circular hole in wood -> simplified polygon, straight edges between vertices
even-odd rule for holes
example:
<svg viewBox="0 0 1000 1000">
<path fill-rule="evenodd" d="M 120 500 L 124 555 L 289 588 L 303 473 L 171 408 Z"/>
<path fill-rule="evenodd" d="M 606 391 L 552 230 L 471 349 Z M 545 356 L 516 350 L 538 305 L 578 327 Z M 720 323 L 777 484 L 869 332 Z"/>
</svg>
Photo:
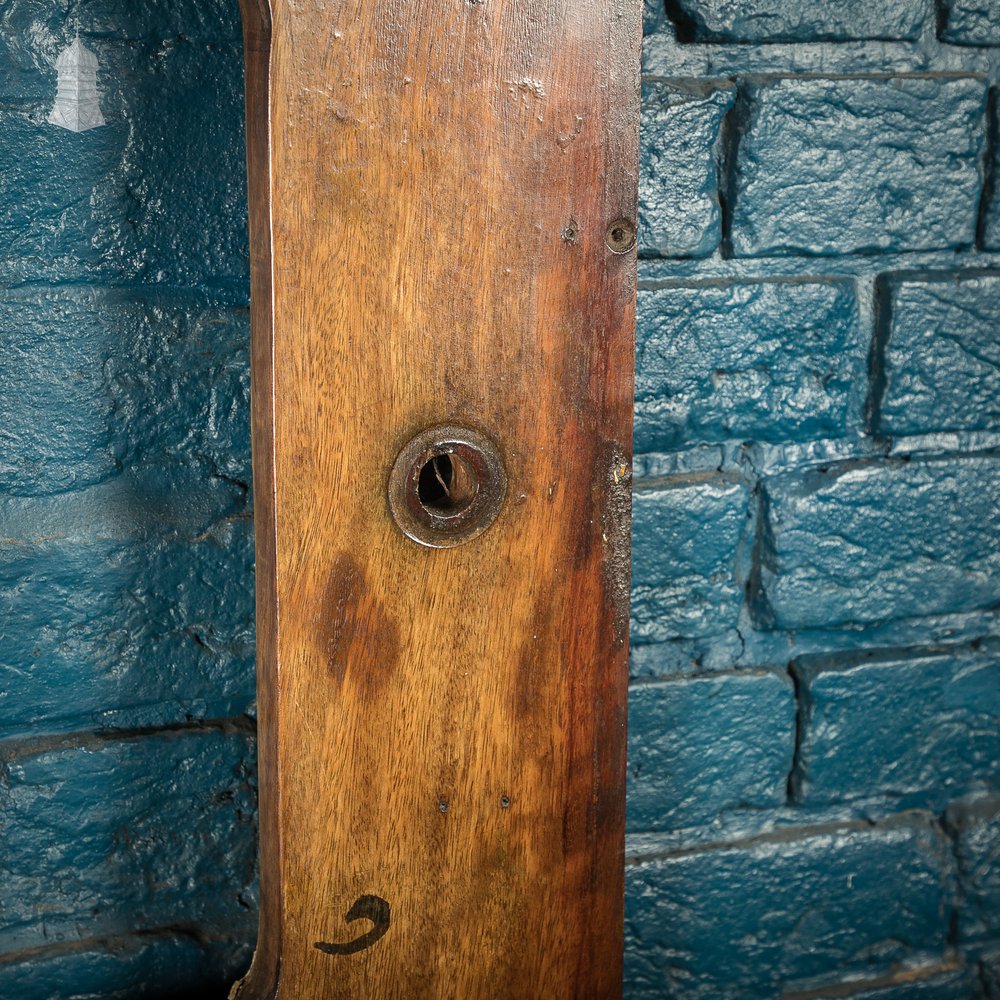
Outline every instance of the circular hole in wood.
<svg viewBox="0 0 1000 1000">
<path fill-rule="evenodd" d="M 466 509 L 476 499 L 479 483 L 475 470 L 469 462 L 456 454 L 443 453 L 435 455 L 428 460 L 419 471 L 417 479 L 417 496 L 425 510 L 445 516 L 452 516 Z"/>
<path fill-rule="evenodd" d="M 507 484 L 506 474 L 497 448 L 487 436 L 474 430 L 453 425 L 441 425 L 420 433 L 403 448 L 394 462 L 389 479 L 389 507 L 394 520 L 404 534 L 421 544 L 437 548 L 451 547 L 470 540 L 485 531 L 498 516 L 506 494 Z"/>
<path fill-rule="evenodd" d="M 627 253 L 635 246 L 636 234 L 634 225 L 629 220 L 621 219 L 612 223 L 608 228 L 606 236 L 607 245 L 612 252 L 619 254 Z"/>
</svg>

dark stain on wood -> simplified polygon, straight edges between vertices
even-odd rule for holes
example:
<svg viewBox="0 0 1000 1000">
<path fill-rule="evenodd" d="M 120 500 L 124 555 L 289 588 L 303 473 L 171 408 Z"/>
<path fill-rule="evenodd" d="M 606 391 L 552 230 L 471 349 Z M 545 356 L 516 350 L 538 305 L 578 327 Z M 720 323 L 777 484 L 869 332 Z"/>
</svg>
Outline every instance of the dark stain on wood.
<svg viewBox="0 0 1000 1000">
<path fill-rule="evenodd" d="M 339 687 L 346 681 L 356 685 L 368 699 L 377 695 L 397 666 L 400 654 L 399 630 L 391 610 L 387 608 L 370 586 L 361 563 L 349 553 L 343 553 L 334 560 L 323 599 L 318 631 L 319 645 L 330 674 Z"/>
</svg>

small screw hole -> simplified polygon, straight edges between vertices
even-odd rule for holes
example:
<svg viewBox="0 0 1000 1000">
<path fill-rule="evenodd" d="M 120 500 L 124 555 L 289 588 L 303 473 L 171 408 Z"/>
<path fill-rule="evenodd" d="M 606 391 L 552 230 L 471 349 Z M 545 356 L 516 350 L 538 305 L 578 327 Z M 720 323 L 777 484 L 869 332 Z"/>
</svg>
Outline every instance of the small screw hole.
<svg viewBox="0 0 1000 1000">
<path fill-rule="evenodd" d="M 607 245 L 612 252 L 619 254 L 626 253 L 632 249 L 635 244 L 636 233 L 633 224 L 625 218 L 612 223 L 608 228 L 606 235 Z"/>
</svg>

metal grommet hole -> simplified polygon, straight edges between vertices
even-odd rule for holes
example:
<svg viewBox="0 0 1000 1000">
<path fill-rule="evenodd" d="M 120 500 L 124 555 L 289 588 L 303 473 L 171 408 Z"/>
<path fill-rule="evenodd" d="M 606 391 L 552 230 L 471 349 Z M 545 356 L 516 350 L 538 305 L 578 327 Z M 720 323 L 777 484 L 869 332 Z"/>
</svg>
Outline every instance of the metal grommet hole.
<svg viewBox="0 0 1000 1000">
<path fill-rule="evenodd" d="M 415 437 L 401 451 L 394 462 L 389 479 L 389 507 L 396 524 L 405 535 L 418 543 L 435 548 L 452 547 L 475 537 L 487 529 L 498 516 L 506 494 L 507 478 L 498 450 L 491 440 L 478 431 L 453 425 L 444 425 L 428 429 Z"/>
</svg>

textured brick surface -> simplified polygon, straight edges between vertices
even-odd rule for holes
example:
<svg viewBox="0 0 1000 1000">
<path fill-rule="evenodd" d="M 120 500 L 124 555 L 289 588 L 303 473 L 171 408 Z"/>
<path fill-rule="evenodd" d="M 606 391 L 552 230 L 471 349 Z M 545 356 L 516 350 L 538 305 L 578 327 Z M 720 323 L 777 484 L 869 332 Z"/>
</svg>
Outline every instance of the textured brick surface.
<svg viewBox="0 0 1000 1000">
<path fill-rule="evenodd" d="M 842 436 L 860 423 L 860 406 L 852 406 L 852 389 L 862 380 L 865 355 L 853 282 L 779 281 L 640 290 L 638 297 L 636 394 L 634 443 L 636 451 L 669 449 L 704 441 L 799 438 Z"/>
<path fill-rule="evenodd" d="M 995 0 L 941 0 L 943 11 L 941 38 L 947 42 L 960 45 L 987 46 L 1000 46 L 1000 8 Z"/>
<path fill-rule="evenodd" d="M 642 254 L 656 254 L 673 257 L 703 256 L 714 250 L 721 240 L 721 217 L 718 188 L 718 157 L 719 133 L 723 117 L 732 105 L 735 94 L 733 86 L 682 87 L 655 81 L 643 85 L 639 198 L 639 247 Z"/>
<path fill-rule="evenodd" d="M 994 951 L 983 956 L 979 964 L 982 993 L 989 1000 L 997 1000 L 1000 996 L 1000 951 Z"/>
<path fill-rule="evenodd" d="M 661 23 L 665 16 L 664 4 L 658 0 L 643 0 L 643 34 L 646 35 L 653 33 Z"/>
<path fill-rule="evenodd" d="M 673 855 L 626 868 L 626 993 L 633 1000 L 674 997 L 688 1000 L 779 996 L 783 989 L 836 979 L 837 974 L 887 972 L 895 962 L 944 948 L 948 927 L 947 883 L 951 869 L 946 841 L 932 828 L 916 819 L 911 824 L 869 829 L 862 824 L 787 840 L 779 838 Z"/>
<path fill-rule="evenodd" d="M 839 40 L 852 39 L 910 39 L 916 37 L 927 14 L 926 4 L 916 0 L 743 0 L 675 0 L 673 17 L 682 38 L 716 42 L 754 42 Z"/>
<path fill-rule="evenodd" d="M 958 911 L 958 936 L 962 943 L 994 940 L 1000 938 L 1000 798 L 996 795 L 978 795 L 957 801 L 948 809 L 946 822 L 954 833 L 962 903 Z"/>
<path fill-rule="evenodd" d="M 169 997 L 188 1000 L 224 999 L 232 982 L 248 967 L 252 952 L 251 946 L 239 941 L 210 941 L 181 936 L 173 929 L 167 929 L 153 936 L 145 935 L 108 941 L 95 939 L 89 948 L 84 945 L 82 950 L 56 951 L 0 963 L 0 995 L 16 1000 L 161 1000 Z"/>
<path fill-rule="evenodd" d="M 887 434 L 912 434 L 954 429 L 1000 429 L 1000 273 L 982 275 L 961 273 L 931 280 L 900 280 L 891 282 L 887 288 L 888 330 L 884 356 L 885 384 L 878 429 Z"/>
<path fill-rule="evenodd" d="M 741 483 L 707 482 L 673 488 L 635 492 L 633 501 L 632 602 L 632 635 L 634 640 L 657 641 L 721 631 L 736 624 L 740 602 L 740 588 L 737 578 L 738 549 L 748 526 L 748 492 Z"/>
<path fill-rule="evenodd" d="M 0 803 L 0 855 L 3 859 L 4 889 L 0 907 L 0 949 L 7 951 L 167 926 L 198 926 L 209 932 L 242 936 L 255 922 L 254 792 L 249 764 L 253 746 L 247 735 L 206 732 L 168 734 L 152 738 L 61 746 L 6 761 L 2 771 L 4 793 Z"/>
<path fill-rule="evenodd" d="M 140 4 L 122 4 L 117 0 L 63 0 L 55 5 L 49 0 L 6 0 L 0 15 L 0 44 L 5 46 L 11 61 L 38 70 L 46 69 L 73 24 L 77 24 L 93 35 L 112 39 L 145 40 L 175 39 L 180 33 L 204 43 L 239 42 L 241 38 L 239 8 L 220 0 L 147 0 Z"/>
<path fill-rule="evenodd" d="M 202 466 L 234 480 L 249 483 L 249 329 L 246 309 L 225 308 L 212 300 L 97 289 L 54 289 L 0 297 L 0 329 L 7 345 L 0 358 L 0 384 L 4 386 L 6 418 L 0 429 L 0 486 L 9 494 L 55 493 L 109 479 L 123 467 L 144 461 L 169 461 Z"/>
<path fill-rule="evenodd" d="M 778 79 L 750 86 L 739 146 L 734 192 L 732 243 L 736 255 L 830 254 L 858 251 L 892 251 L 969 246 L 974 242 L 980 185 L 979 164 L 984 144 L 985 83 L 977 79 L 899 78 L 889 79 Z"/>
<path fill-rule="evenodd" d="M 217 283 L 230 278 L 245 283 L 247 270 L 245 169 L 242 124 L 242 60 L 237 45 L 206 45 L 181 35 L 161 42 L 90 41 L 103 66 L 99 78 L 106 126 L 76 135 L 46 123 L 55 90 L 55 72 L 37 74 L 21 106 L 0 108 L 0 278 L 12 281 L 45 278 L 187 284 Z"/>
<path fill-rule="evenodd" d="M 996 571 L 1000 550 L 1000 465 L 996 458 L 972 457 L 937 461 L 885 462 L 779 477 L 767 485 L 772 551 L 762 566 L 762 585 L 776 625 L 785 629 L 869 622 L 995 606 L 1000 595 L 1000 580 Z"/>
<path fill-rule="evenodd" d="M 956 1000 L 980 996 L 978 978 L 974 972 L 966 968 L 949 969 L 950 962 L 942 962 L 934 966 L 926 966 L 902 970 L 898 973 L 879 978 L 869 985 L 865 981 L 835 984 L 830 990 L 819 989 L 808 994 L 810 1000 L 840 1000 L 847 995 L 853 1000 Z"/>
<path fill-rule="evenodd" d="M 867 662 L 839 669 L 805 668 L 807 719 L 802 736 L 800 764 L 803 770 L 802 800 L 807 804 L 820 804 L 855 798 L 885 799 L 907 805 L 928 805 L 940 808 L 970 787 L 995 782 L 1000 775 L 1000 648 L 958 654 Z"/>
<path fill-rule="evenodd" d="M 629 696 L 633 723 L 629 735 L 628 829 L 650 831 L 697 826 L 733 810 L 754 809 L 784 804 L 794 742 L 795 708 L 792 686 L 786 675 L 741 673 L 682 679 L 633 687 Z"/>
<path fill-rule="evenodd" d="M 30 545 L 26 539 L 0 541 L 0 620 L 4 621 L 0 658 L 5 680 L 0 692 L 0 733 L 26 725 L 70 729 L 117 722 L 123 714 L 132 726 L 245 710 L 254 698 L 253 565 L 252 526 L 248 518 L 222 519 L 209 524 L 196 535 L 81 537 L 72 525 L 63 525 L 67 535 Z M 153 502 L 150 496 L 116 497 L 103 488 L 97 504 Z M 24 512 L 14 506 L 13 517 Z"/>
</svg>

